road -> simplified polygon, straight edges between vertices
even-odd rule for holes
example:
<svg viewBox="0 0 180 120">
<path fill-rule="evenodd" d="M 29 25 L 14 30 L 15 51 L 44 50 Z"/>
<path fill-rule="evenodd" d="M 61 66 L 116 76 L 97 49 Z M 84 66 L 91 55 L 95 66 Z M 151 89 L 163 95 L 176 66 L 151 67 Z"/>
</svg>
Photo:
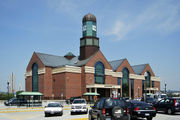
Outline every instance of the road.
<svg viewBox="0 0 180 120">
<path fill-rule="evenodd" d="M 43 107 L 35 108 L 26 108 L 8 107 L 0 107 L 0 120 L 88 120 L 88 114 L 82 114 L 70 115 L 70 106 L 65 106 L 63 109 L 64 113 L 63 116 L 56 116 L 44 117 L 44 109 Z M 152 120 L 180 120 L 180 113 L 178 113 L 174 115 L 167 115 L 163 113 L 157 113 L 157 116 Z M 137 119 L 140 120 L 147 120 L 145 119 Z"/>
</svg>

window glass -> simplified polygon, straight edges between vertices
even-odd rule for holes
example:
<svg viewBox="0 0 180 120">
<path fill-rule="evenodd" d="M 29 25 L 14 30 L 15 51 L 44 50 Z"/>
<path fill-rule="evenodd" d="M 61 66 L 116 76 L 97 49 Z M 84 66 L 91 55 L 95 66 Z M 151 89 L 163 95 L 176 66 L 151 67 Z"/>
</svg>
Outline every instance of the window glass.
<svg viewBox="0 0 180 120">
<path fill-rule="evenodd" d="M 129 72 L 127 68 L 124 68 L 123 71 L 122 86 L 122 97 L 129 97 Z"/>
<path fill-rule="evenodd" d="M 151 76 L 149 72 L 147 72 L 147 76 L 145 77 L 146 83 L 146 88 L 149 88 L 150 86 L 150 78 Z"/>
<path fill-rule="evenodd" d="M 121 85 L 121 78 L 120 77 L 116 78 L 118 79 L 118 85 Z"/>
<path fill-rule="evenodd" d="M 152 86 L 154 89 L 154 81 L 152 81 Z"/>
<path fill-rule="evenodd" d="M 85 40 L 84 39 L 80 41 L 80 46 L 84 46 L 85 44 Z"/>
<path fill-rule="evenodd" d="M 135 80 L 131 79 L 131 97 L 133 100 L 134 96 L 134 81 Z"/>
<path fill-rule="evenodd" d="M 94 45 L 99 46 L 99 41 L 95 39 L 94 40 Z"/>
<path fill-rule="evenodd" d="M 32 91 L 34 92 L 38 92 L 38 66 L 35 62 L 32 67 Z"/>
<path fill-rule="evenodd" d="M 86 45 L 93 45 L 92 40 L 93 39 L 86 39 Z"/>
<path fill-rule="evenodd" d="M 98 84 L 104 84 L 104 67 L 103 63 L 99 62 L 98 61 L 95 65 L 95 83 Z"/>
</svg>

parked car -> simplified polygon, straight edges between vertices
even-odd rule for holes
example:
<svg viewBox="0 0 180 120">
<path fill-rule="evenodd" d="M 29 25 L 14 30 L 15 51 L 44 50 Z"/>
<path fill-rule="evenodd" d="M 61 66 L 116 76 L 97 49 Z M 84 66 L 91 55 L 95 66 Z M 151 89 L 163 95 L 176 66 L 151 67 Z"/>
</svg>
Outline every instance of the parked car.
<svg viewBox="0 0 180 120">
<path fill-rule="evenodd" d="M 74 99 L 74 100 L 71 107 L 71 115 L 78 112 L 79 113 L 86 113 L 87 115 L 88 109 L 87 103 L 85 99 Z"/>
<path fill-rule="evenodd" d="M 146 99 L 146 103 L 147 103 L 153 106 L 155 105 L 156 101 L 154 98 L 147 97 Z"/>
<path fill-rule="evenodd" d="M 75 100 L 73 99 L 80 99 L 81 97 L 82 96 L 77 96 L 75 97 L 71 97 L 70 99 L 66 100 L 67 105 L 68 104 L 73 104 L 71 103 Z"/>
<path fill-rule="evenodd" d="M 17 106 L 26 105 L 27 104 L 27 100 L 26 99 L 18 98 L 13 98 L 9 99 L 9 100 L 4 102 L 5 105 L 8 106 Z"/>
<path fill-rule="evenodd" d="M 129 110 L 126 105 L 125 100 L 118 98 L 120 99 L 106 98 L 102 98 L 98 100 L 94 105 L 95 106 L 91 106 L 92 109 L 89 110 L 89 120 L 95 120 L 93 119 L 102 120 L 130 120 Z"/>
<path fill-rule="evenodd" d="M 174 114 L 176 112 L 180 112 L 180 99 L 178 98 L 165 98 L 161 100 L 155 104 L 156 110 L 159 111 L 163 111 L 169 114 Z"/>
<path fill-rule="evenodd" d="M 151 105 L 145 102 L 134 100 L 130 100 L 132 101 L 127 101 L 126 104 L 128 106 L 130 115 L 132 119 L 137 119 L 139 117 L 143 118 L 147 118 L 147 120 L 152 120 L 154 116 L 155 118 L 156 114 L 156 110 L 155 107 L 154 107 Z"/>
<path fill-rule="evenodd" d="M 56 102 L 52 102 L 50 103 L 46 106 L 44 111 L 45 115 L 45 117 L 50 116 L 48 115 L 53 115 L 57 114 L 62 116 L 63 114 L 63 107 L 60 103 Z"/>
</svg>

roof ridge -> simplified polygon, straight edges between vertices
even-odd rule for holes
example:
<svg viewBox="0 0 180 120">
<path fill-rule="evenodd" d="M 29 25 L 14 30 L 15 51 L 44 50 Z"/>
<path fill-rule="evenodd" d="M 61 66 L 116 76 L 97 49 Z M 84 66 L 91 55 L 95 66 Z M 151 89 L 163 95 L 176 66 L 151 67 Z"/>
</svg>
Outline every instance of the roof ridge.
<svg viewBox="0 0 180 120">
<path fill-rule="evenodd" d="M 144 65 L 148 65 L 150 63 L 147 63 L 143 64 L 133 65 L 130 67 L 137 66 Z"/>
<path fill-rule="evenodd" d="M 37 54 L 41 54 L 50 56 L 63 57 L 65 56 L 62 56 L 50 54 L 45 53 L 35 52 Z"/>
<path fill-rule="evenodd" d="M 122 58 L 124 59 L 114 60 L 108 62 L 113 62 L 123 60 L 127 58 Z"/>
</svg>

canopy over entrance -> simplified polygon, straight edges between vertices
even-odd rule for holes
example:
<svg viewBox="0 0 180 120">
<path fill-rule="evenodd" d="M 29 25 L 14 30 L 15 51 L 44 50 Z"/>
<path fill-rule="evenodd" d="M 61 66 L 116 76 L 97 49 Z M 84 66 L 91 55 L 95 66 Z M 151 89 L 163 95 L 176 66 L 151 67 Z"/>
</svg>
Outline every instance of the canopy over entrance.
<svg viewBox="0 0 180 120">
<path fill-rule="evenodd" d="M 22 92 L 18 95 L 23 96 L 43 96 L 43 94 L 39 92 Z"/>
<path fill-rule="evenodd" d="M 17 96 L 19 96 L 24 99 L 28 101 L 24 104 L 29 107 L 32 106 L 42 106 L 42 101 L 41 96 L 42 98 L 43 94 L 39 92 L 22 92 Z"/>
<path fill-rule="evenodd" d="M 87 96 L 99 96 L 101 94 L 97 93 L 93 93 L 87 92 L 82 95 Z"/>
</svg>

